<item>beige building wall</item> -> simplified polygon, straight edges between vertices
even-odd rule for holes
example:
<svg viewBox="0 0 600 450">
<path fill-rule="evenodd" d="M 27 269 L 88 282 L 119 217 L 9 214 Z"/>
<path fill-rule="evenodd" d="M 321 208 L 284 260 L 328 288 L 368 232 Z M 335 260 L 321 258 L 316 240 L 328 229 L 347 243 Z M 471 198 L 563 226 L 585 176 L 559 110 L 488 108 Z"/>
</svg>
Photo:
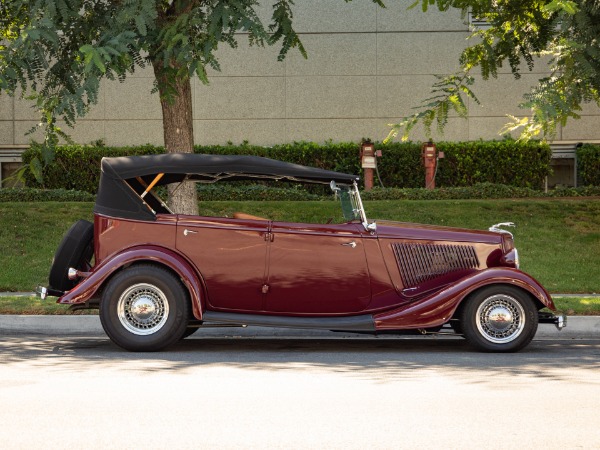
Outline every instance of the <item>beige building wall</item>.
<svg viewBox="0 0 600 450">
<path fill-rule="evenodd" d="M 382 141 L 390 130 L 387 124 L 397 122 L 428 96 L 436 75 L 456 72 L 459 53 L 467 44 L 468 26 L 458 12 L 437 13 L 432 11 L 425 14 L 418 8 L 408 11 L 406 2 L 389 2 L 387 9 L 381 9 L 368 0 L 355 0 L 348 4 L 341 0 L 298 0 L 295 9 L 295 25 L 309 54 L 307 61 L 295 50 L 282 62 L 277 61 L 278 48 L 248 47 L 241 35 L 239 49 L 221 48 L 218 55 L 223 70 L 210 72 L 210 85 L 205 86 L 197 79 L 193 81 L 194 135 L 197 144 L 241 143 L 244 139 L 254 144 L 267 145 L 297 140 L 322 141 L 358 141 L 364 137 Z M 151 68 L 138 71 L 124 83 L 107 81 L 103 83 L 98 103 L 85 118 L 79 121 L 75 129 L 65 129 L 77 142 L 86 143 L 102 138 L 108 145 L 163 144 L 162 115 L 157 94 L 151 94 L 153 75 Z M 507 67 L 496 80 L 476 84 L 475 90 L 483 105 L 469 104 L 469 120 L 451 118 L 443 136 L 435 135 L 436 140 L 470 140 L 499 138 L 498 131 L 507 120 L 505 114 L 524 115 L 517 107 L 522 95 L 540 78 L 544 66 L 539 64 L 531 74 L 525 70 L 522 80 L 515 80 Z M 39 139 L 41 134 L 24 135 L 37 121 L 38 115 L 27 102 L 2 95 L 0 99 L 0 145 L 27 144 L 32 137 Z M 558 140 L 599 140 L 600 110 L 590 107 L 584 110 L 581 120 L 572 122 L 557 135 Z M 414 139 L 425 139 L 421 129 L 410 136 Z M 264 18 L 269 16 L 270 4 L 260 10 Z"/>
</svg>

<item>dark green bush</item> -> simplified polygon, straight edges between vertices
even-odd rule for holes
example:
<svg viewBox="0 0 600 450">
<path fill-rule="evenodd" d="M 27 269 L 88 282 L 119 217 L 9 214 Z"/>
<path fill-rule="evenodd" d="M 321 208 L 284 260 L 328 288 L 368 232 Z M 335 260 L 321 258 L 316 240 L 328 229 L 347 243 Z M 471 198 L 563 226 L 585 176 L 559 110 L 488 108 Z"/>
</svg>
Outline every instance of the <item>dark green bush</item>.
<svg viewBox="0 0 600 450">
<path fill-rule="evenodd" d="M 481 183 L 468 187 L 454 187 L 429 190 L 422 188 L 376 188 L 369 192 L 361 192 L 363 200 L 431 200 L 464 199 L 521 198 L 534 197 L 577 197 L 600 196 L 600 186 L 592 186 L 577 188 L 563 188 L 550 191 L 546 193 L 528 188 L 523 188 L 487 183 Z M 207 185 L 198 185 L 199 201 L 302 201 L 329 200 L 333 199 L 333 195 L 330 191 L 322 195 L 317 195 L 297 187 L 278 187 L 259 185 L 234 185 L 222 183 Z M 42 202 L 46 201 L 69 202 L 91 202 L 95 200 L 95 196 L 87 192 L 71 190 L 57 189 L 15 188 L 0 189 L 0 202 Z"/>
<path fill-rule="evenodd" d="M 545 197 L 583 197 L 600 196 L 600 185 L 596 186 L 592 186 L 580 187 L 576 188 L 570 187 L 558 188 L 549 192 L 544 194 Z"/>
<path fill-rule="evenodd" d="M 362 200 L 432 200 L 467 199 L 487 199 L 520 198 L 569 197 L 579 197 L 596 196 L 600 195 L 600 187 L 567 188 L 552 190 L 546 193 L 542 191 L 527 188 L 488 183 L 479 183 L 472 186 L 464 187 L 444 187 L 432 190 L 421 188 L 417 189 L 413 188 L 385 188 L 387 189 L 376 188 L 371 191 L 361 193 Z"/>
<path fill-rule="evenodd" d="M 578 182 L 579 185 L 587 185 L 600 186 L 600 145 L 586 144 L 577 149 Z"/>
<path fill-rule="evenodd" d="M 319 200 L 324 197 L 308 192 L 304 189 L 275 187 L 260 185 L 236 185 L 221 183 L 207 185 L 198 185 L 198 196 L 200 201 L 296 201 Z"/>
<path fill-rule="evenodd" d="M 549 173 L 550 149 L 547 145 L 538 142 L 520 143 L 513 141 L 481 141 L 477 142 L 438 142 L 438 148 L 445 152 L 446 157 L 440 161 L 436 182 L 437 186 L 467 186 L 482 182 L 499 183 L 519 187 L 541 188 L 545 177 Z M 26 184 L 30 187 L 77 189 L 95 193 L 98 185 L 100 161 L 103 156 L 139 155 L 165 152 L 162 147 L 146 145 L 137 147 L 67 146 L 57 148 L 54 161 L 43 169 L 43 182 L 38 182 L 31 173 L 27 174 Z M 239 154 L 254 155 L 331 170 L 362 175 L 359 158 L 359 145 L 355 143 L 327 143 L 322 145 L 309 142 L 296 142 L 268 147 L 254 146 L 249 144 L 218 146 L 195 146 L 196 153 L 220 154 Z M 424 186 L 424 170 L 421 164 L 421 143 L 404 143 L 376 144 L 376 148 L 382 150 L 383 156 L 379 160 L 379 170 L 382 181 L 385 187 L 415 188 Z M 39 147 L 33 146 L 23 154 L 23 160 L 27 164 L 40 155 Z M 309 192 L 322 195 L 326 192 L 319 187 L 309 186 Z"/>
<path fill-rule="evenodd" d="M 95 196 L 87 192 L 61 189 L 48 190 L 32 188 L 4 188 L 0 190 L 0 202 L 43 202 L 47 201 L 68 202 L 90 202 L 95 200 Z"/>
<path fill-rule="evenodd" d="M 50 164 L 45 166 L 42 172 L 42 182 L 38 181 L 30 171 L 25 171 L 25 182 L 28 187 L 51 189 L 75 189 L 95 194 L 97 190 L 100 176 L 100 162 L 103 157 L 110 157 L 164 153 L 163 147 L 149 145 L 126 147 L 114 147 L 79 145 L 67 145 L 56 148 L 54 161 Z M 34 157 L 40 158 L 40 147 L 34 144 L 28 150 L 23 153 L 22 157 L 24 164 L 29 164 Z"/>
<path fill-rule="evenodd" d="M 511 140 L 502 141 L 446 142 L 438 144 L 438 149 L 444 151 L 446 157 L 440 161 L 436 182 L 437 186 L 469 186 L 479 183 L 490 183 L 538 189 L 543 187 L 546 176 L 550 174 L 551 148 L 546 144 L 538 141 L 522 142 Z"/>
</svg>

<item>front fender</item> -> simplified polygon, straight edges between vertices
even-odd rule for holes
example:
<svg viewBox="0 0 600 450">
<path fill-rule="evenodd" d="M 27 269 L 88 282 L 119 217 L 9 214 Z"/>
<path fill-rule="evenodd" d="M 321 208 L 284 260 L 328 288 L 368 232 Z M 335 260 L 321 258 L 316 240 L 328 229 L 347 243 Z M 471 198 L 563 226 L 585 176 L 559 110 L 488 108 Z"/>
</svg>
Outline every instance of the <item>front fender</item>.
<svg viewBox="0 0 600 450">
<path fill-rule="evenodd" d="M 201 320 L 203 308 L 202 301 L 204 291 L 199 277 L 189 262 L 180 255 L 170 250 L 155 246 L 141 246 L 128 249 L 116 255 L 106 259 L 94 269 L 91 274 L 71 290 L 58 299 L 56 303 L 65 304 L 78 304 L 83 303 L 90 299 L 110 276 L 119 269 L 131 263 L 151 261 L 167 267 L 174 271 L 182 280 L 189 291 L 192 302 L 193 315 L 196 319 Z"/>
<path fill-rule="evenodd" d="M 549 294 L 533 277 L 516 269 L 499 267 L 495 267 L 476 272 L 445 288 L 435 293 L 418 300 L 395 309 L 374 315 L 376 330 L 429 328 L 440 326 L 449 321 L 463 299 L 476 290 L 489 285 L 498 284 L 505 284 L 515 286 L 525 290 L 535 297 L 544 306 L 556 311 L 555 306 Z"/>
</svg>

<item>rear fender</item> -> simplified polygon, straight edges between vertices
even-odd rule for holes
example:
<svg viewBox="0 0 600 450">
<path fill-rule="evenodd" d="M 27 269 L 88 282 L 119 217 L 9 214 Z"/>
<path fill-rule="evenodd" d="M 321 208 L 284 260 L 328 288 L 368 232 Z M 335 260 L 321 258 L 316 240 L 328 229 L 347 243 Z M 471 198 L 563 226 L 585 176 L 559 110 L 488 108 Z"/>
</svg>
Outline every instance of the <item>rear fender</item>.
<svg viewBox="0 0 600 450">
<path fill-rule="evenodd" d="M 187 260 L 180 255 L 170 250 L 155 246 L 141 246 L 128 249 L 116 255 L 106 259 L 100 264 L 94 268 L 90 275 L 72 289 L 59 298 L 57 303 L 74 305 L 83 303 L 93 297 L 111 275 L 128 264 L 135 263 L 152 262 L 169 268 L 179 276 L 188 290 L 192 301 L 192 308 L 194 316 L 197 320 L 202 320 L 204 287 L 201 278 Z"/>
<path fill-rule="evenodd" d="M 376 330 L 429 328 L 440 326 L 449 321 L 460 304 L 469 294 L 483 287 L 498 284 L 504 284 L 518 287 L 530 293 L 541 305 L 555 311 L 556 309 L 550 296 L 542 286 L 532 277 L 527 274 L 516 269 L 499 267 L 476 272 L 447 287 L 440 291 L 395 309 L 374 315 Z"/>
</svg>

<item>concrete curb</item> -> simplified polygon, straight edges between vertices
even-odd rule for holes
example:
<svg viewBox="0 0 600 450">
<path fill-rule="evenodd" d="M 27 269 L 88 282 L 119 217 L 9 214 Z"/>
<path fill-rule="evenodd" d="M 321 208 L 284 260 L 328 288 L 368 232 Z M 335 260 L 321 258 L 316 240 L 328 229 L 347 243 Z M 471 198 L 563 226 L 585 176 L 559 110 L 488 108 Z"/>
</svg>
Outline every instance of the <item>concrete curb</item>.
<svg viewBox="0 0 600 450">
<path fill-rule="evenodd" d="M 79 335 L 92 336 L 101 336 L 105 335 L 98 316 L 22 315 L 0 315 L 0 335 L 36 335 L 59 336 Z M 285 337 L 338 338 L 348 337 L 365 338 L 372 338 L 372 336 L 352 333 L 336 333 L 319 330 L 305 330 L 259 327 L 235 328 L 227 327 L 225 328 L 207 328 L 198 332 L 195 336 L 218 338 L 235 337 L 281 338 Z M 600 316 L 576 316 L 568 318 L 567 327 L 560 331 L 550 324 L 540 324 L 535 339 L 600 339 Z"/>
</svg>

